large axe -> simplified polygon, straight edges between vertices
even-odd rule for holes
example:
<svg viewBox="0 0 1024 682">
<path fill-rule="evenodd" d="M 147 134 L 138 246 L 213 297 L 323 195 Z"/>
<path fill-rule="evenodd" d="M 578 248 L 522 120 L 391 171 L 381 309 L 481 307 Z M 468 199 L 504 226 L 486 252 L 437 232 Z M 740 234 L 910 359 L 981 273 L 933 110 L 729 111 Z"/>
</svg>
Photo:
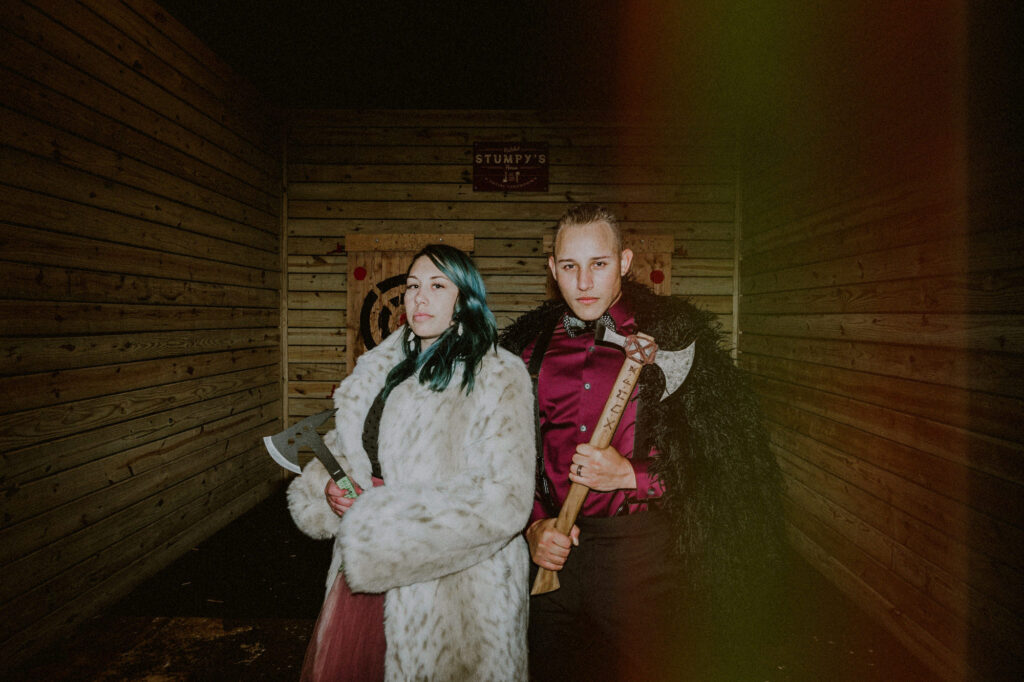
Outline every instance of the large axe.
<svg viewBox="0 0 1024 682">
<path fill-rule="evenodd" d="M 335 413 L 337 409 L 329 409 L 308 417 L 276 435 L 263 437 L 264 443 L 271 457 L 281 466 L 297 474 L 302 474 L 297 454 L 303 446 L 310 448 L 325 467 L 328 473 L 338 486 L 346 492 L 346 497 L 353 498 L 357 496 L 354 485 L 337 460 L 328 449 L 316 429 Z"/>
<path fill-rule="evenodd" d="M 659 351 L 654 339 L 642 333 L 623 337 L 598 323 L 595 333 L 595 341 L 603 343 L 611 343 L 624 349 L 626 356 L 591 438 L 588 444 L 599 449 L 607 447 L 611 441 L 643 366 L 649 364 L 656 364 L 662 369 L 666 379 L 665 395 L 671 394 L 682 384 L 688 374 L 693 362 L 695 343 L 680 351 Z M 591 488 L 573 481 L 555 523 L 555 529 L 568 536 Z M 560 588 L 557 572 L 540 567 L 530 594 L 543 594 Z"/>
</svg>

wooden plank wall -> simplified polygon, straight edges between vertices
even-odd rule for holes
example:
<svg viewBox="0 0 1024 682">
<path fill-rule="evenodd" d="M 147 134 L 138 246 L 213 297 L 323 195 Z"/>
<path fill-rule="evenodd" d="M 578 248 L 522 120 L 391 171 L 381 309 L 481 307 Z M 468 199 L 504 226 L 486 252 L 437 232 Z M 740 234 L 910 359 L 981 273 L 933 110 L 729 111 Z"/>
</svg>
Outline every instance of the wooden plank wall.
<svg viewBox="0 0 1024 682">
<path fill-rule="evenodd" d="M 617 211 L 627 231 L 665 232 L 675 236 L 672 290 L 693 297 L 696 303 L 722 315 L 725 328 L 731 331 L 734 285 L 735 155 L 732 143 L 687 134 L 667 124 L 604 120 L 580 114 L 522 111 L 297 111 L 290 114 L 286 152 L 287 236 L 287 343 L 288 415 L 293 420 L 327 408 L 332 390 L 345 374 L 346 234 L 383 232 L 474 233 L 475 259 L 485 278 L 489 302 L 501 327 L 545 299 L 546 258 L 541 242 L 570 202 L 598 201 Z M 551 184 L 547 193 L 493 193 L 472 191 L 472 142 L 500 140 L 549 143 Z"/>
<path fill-rule="evenodd" d="M 739 360 L 752 373 L 770 422 L 771 443 L 787 479 L 787 507 L 791 541 L 804 556 L 946 679 L 1021 679 L 1024 604 L 1024 471 L 1022 453 L 1023 375 L 1024 238 L 1013 220 L 968 221 L 965 56 L 964 8 L 953 2 L 919 7 L 878 2 L 820 16 L 805 8 L 801 26 L 815 26 L 814 37 L 786 25 L 793 51 L 780 63 L 779 96 L 768 133 L 744 152 Z"/>
<path fill-rule="evenodd" d="M 0 318 L 0 426 L 2 526 L 0 530 L 0 660 L 10 666 L 65 630 L 87 618 L 261 499 L 282 478 L 262 449 L 259 437 L 280 428 L 280 329 L 279 324 L 281 168 L 279 129 L 256 96 L 193 36 L 149 0 L 11 1 L 0 9 Z"/>
</svg>

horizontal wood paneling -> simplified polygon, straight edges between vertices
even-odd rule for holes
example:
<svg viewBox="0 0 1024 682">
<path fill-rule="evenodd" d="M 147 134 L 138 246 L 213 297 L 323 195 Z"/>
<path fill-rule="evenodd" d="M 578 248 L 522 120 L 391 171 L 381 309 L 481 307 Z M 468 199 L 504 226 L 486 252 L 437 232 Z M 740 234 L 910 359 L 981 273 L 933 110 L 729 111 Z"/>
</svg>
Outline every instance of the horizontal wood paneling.
<svg viewBox="0 0 1024 682">
<path fill-rule="evenodd" d="M 785 142 L 775 146 L 768 137 L 744 149 L 739 357 L 765 407 L 772 446 L 785 475 L 791 540 L 803 555 L 891 630 L 944 680 L 1016 679 L 1022 670 L 1024 555 L 1024 439 L 1021 426 L 1024 329 L 1022 235 L 996 211 L 969 205 L 970 145 L 963 108 L 968 99 L 965 3 L 903 11 L 880 2 L 865 2 L 862 14 L 829 15 L 827 39 L 833 48 L 812 53 L 805 45 L 792 54 L 783 70 L 828 77 L 798 111 L 776 110 L 772 134 Z M 810 86 L 784 76 L 799 93 Z"/>
<path fill-rule="evenodd" d="M 276 242 L 273 232 L 219 216 L 189 205 L 183 201 L 184 197 L 168 198 L 157 196 L 128 184 L 116 184 L 108 177 L 77 173 L 62 164 L 49 169 L 47 160 L 32 155 L 16 147 L 5 148 L 5 163 L 0 181 L 13 186 L 74 200 L 109 211 L 203 234 L 239 244 L 248 243 L 267 252 L 273 252 Z"/>
<path fill-rule="evenodd" d="M 289 197 L 290 201 L 341 200 L 357 201 L 368 196 L 373 196 L 394 201 L 436 201 L 491 202 L 487 192 L 473 192 L 472 183 L 461 183 L 451 187 L 436 183 L 357 183 L 349 181 L 332 183 L 299 183 L 290 187 Z M 717 184 L 663 185 L 615 185 L 615 194 L 624 202 L 728 203 L 734 200 L 734 183 Z M 608 197 L 608 185 L 551 184 L 547 193 L 525 193 L 522 200 L 540 203 L 556 203 L 563 207 L 568 192 L 574 201 L 585 202 Z"/>
<path fill-rule="evenodd" d="M 70 292 L 81 301 L 99 301 L 209 306 L 233 304 L 245 308 L 266 308 L 269 302 L 277 300 L 277 292 L 269 289 L 258 289 L 214 283 L 180 280 L 164 277 L 138 277 L 130 274 L 12 263 L 5 261 L 2 267 L 6 278 L 0 290 L 5 297 L 24 299 L 64 298 Z M 104 255 L 89 264 L 101 269 L 118 262 Z"/>
<path fill-rule="evenodd" d="M 216 420 L 254 406 L 272 402 L 279 393 L 278 387 L 269 384 L 237 390 L 237 384 L 251 384 L 264 370 L 252 370 L 232 383 L 226 382 L 203 393 L 201 400 L 190 399 L 163 406 L 161 410 L 142 415 L 126 421 L 119 421 L 95 429 L 75 430 L 51 440 L 40 441 L 24 447 L 3 451 L 3 460 L 8 483 L 15 486 L 93 461 L 105 458 L 132 447 L 175 435 L 181 431 Z"/>
<path fill-rule="evenodd" d="M 733 140 L 707 138 L 684 131 L 684 121 L 605 120 L 593 114 L 574 112 L 500 111 L 294 111 L 289 113 L 287 164 L 288 415 L 292 420 L 329 407 L 329 394 L 348 369 L 344 366 L 346 311 L 347 235 L 382 233 L 469 233 L 475 237 L 473 257 L 484 277 L 489 301 L 501 328 L 545 299 L 547 272 L 544 238 L 570 203 L 600 202 L 617 213 L 626 232 L 661 233 L 674 238 L 671 290 L 722 316 L 724 330 L 733 330 L 736 175 Z M 525 193 L 476 192 L 472 191 L 472 141 L 519 140 L 548 142 L 551 162 L 549 191 Z"/>
<path fill-rule="evenodd" d="M 137 274 L 160 274 L 169 270 L 182 269 L 195 273 L 196 279 L 230 284 L 278 286 L 277 273 L 266 270 L 275 260 L 269 252 L 218 238 L 181 230 L 179 226 L 159 224 L 44 194 L 57 189 L 57 185 L 25 190 L 0 184 L 0 196 L 5 201 L 6 217 L 10 222 L 40 228 L 36 231 L 24 227 L 19 239 L 4 242 L 4 254 L 20 248 L 32 254 L 18 259 L 48 264 L 47 253 L 59 253 L 70 264 L 76 256 L 81 259 L 89 258 L 91 243 L 78 238 L 104 241 L 103 252 L 129 262 Z M 4 231 L 5 238 L 15 227 L 9 226 Z M 159 247 L 160 254 L 153 254 L 154 247 Z M 15 173 L 11 181 L 17 181 Z"/>
<path fill-rule="evenodd" d="M 281 425 L 280 241 L 281 159 L 278 125 L 256 95 L 149 0 L 127 2 L 16 0 L 0 11 L 0 203 L 0 317 L 3 321 L 0 361 L 0 485 L 0 565 L 5 577 L 0 592 L 0 656 L 15 663 L 91 616 L 269 493 L 283 476 L 262 450 L 260 438 Z"/>
<path fill-rule="evenodd" d="M 299 163 L 288 164 L 287 170 L 290 177 L 297 181 L 316 183 L 335 183 L 348 182 L 367 183 L 376 182 L 427 183 L 436 182 L 472 184 L 472 169 L 460 164 L 444 166 L 428 163 L 417 164 L 413 163 L 377 164 Z M 660 164 L 649 161 L 633 166 L 589 165 L 561 164 L 560 169 L 563 176 L 583 185 L 607 184 L 619 181 L 624 177 L 637 184 L 665 184 L 665 179 L 670 177 L 679 182 L 727 184 L 735 181 L 734 172 L 730 167 L 709 163 L 705 165 L 681 165 Z"/>
</svg>

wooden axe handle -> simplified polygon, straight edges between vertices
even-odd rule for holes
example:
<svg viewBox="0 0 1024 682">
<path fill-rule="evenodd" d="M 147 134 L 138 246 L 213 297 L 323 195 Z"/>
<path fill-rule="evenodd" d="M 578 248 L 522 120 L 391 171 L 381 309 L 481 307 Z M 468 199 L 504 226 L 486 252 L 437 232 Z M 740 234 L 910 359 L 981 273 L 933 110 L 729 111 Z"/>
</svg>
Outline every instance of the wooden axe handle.
<svg viewBox="0 0 1024 682">
<path fill-rule="evenodd" d="M 638 378 L 644 363 L 627 355 L 614 384 L 589 443 L 592 446 L 599 449 L 607 447 L 610 443 Z M 569 535 L 590 488 L 577 482 L 573 482 L 556 520 L 555 529 L 564 534 Z M 560 588 L 556 571 L 540 568 L 533 584 L 531 594 L 543 594 Z M 653 343 L 653 339 L 643 334 L 637 334 L 639 338 Z"/>
</svg>

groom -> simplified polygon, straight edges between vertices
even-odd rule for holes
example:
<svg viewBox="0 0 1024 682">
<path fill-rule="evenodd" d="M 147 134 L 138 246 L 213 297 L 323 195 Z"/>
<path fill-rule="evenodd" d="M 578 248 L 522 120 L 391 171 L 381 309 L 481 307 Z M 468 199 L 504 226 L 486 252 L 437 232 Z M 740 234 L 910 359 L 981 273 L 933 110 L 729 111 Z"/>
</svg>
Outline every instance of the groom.
<svg viewBox="0 0 1024 682">
<path fill-rule="evenodd" d="M 531 598 L 529 636 L 533 680 L 674 679 L 694 672 L 697 653 L 709 652 L 712 613 L 729 614 L 728 603 L 759 589 L 755 576 L 767 574 L 778 559 L 781 543 L 778 501 L 779 473 L 767 448 L 756 403 L 720 341 L 717 321 L 682 298 L 659 296 L 627 279 L 633 254 L 623 247 L 616 217 L 601 206 L 587 204 L 574 206 L 560 218 L 549 265 L 563 300 L 546 303 L 518 319 L 502 335 L 501 344 L 523 357 L 535 382 L 538 426 L 538 473 L 533 513 L 525 533 L 534 565 L 559 572 L 560 589 Z M 694 362 L 688 379 L 674 392 L 665 396 L 665 377 L 657 367 L 645 366 L 610 446 L 599 450 L 587 444 L 623 361 L 622 350 L 594 343 L 594 324 L 610 326 L 624 336 L 642 330 L 667 350 L 679 350 L 696 341 Z M 567 536 L 554 528 L 555 519 L 573 481 L 591 488 L 576 524 Z"/>
</svg>

